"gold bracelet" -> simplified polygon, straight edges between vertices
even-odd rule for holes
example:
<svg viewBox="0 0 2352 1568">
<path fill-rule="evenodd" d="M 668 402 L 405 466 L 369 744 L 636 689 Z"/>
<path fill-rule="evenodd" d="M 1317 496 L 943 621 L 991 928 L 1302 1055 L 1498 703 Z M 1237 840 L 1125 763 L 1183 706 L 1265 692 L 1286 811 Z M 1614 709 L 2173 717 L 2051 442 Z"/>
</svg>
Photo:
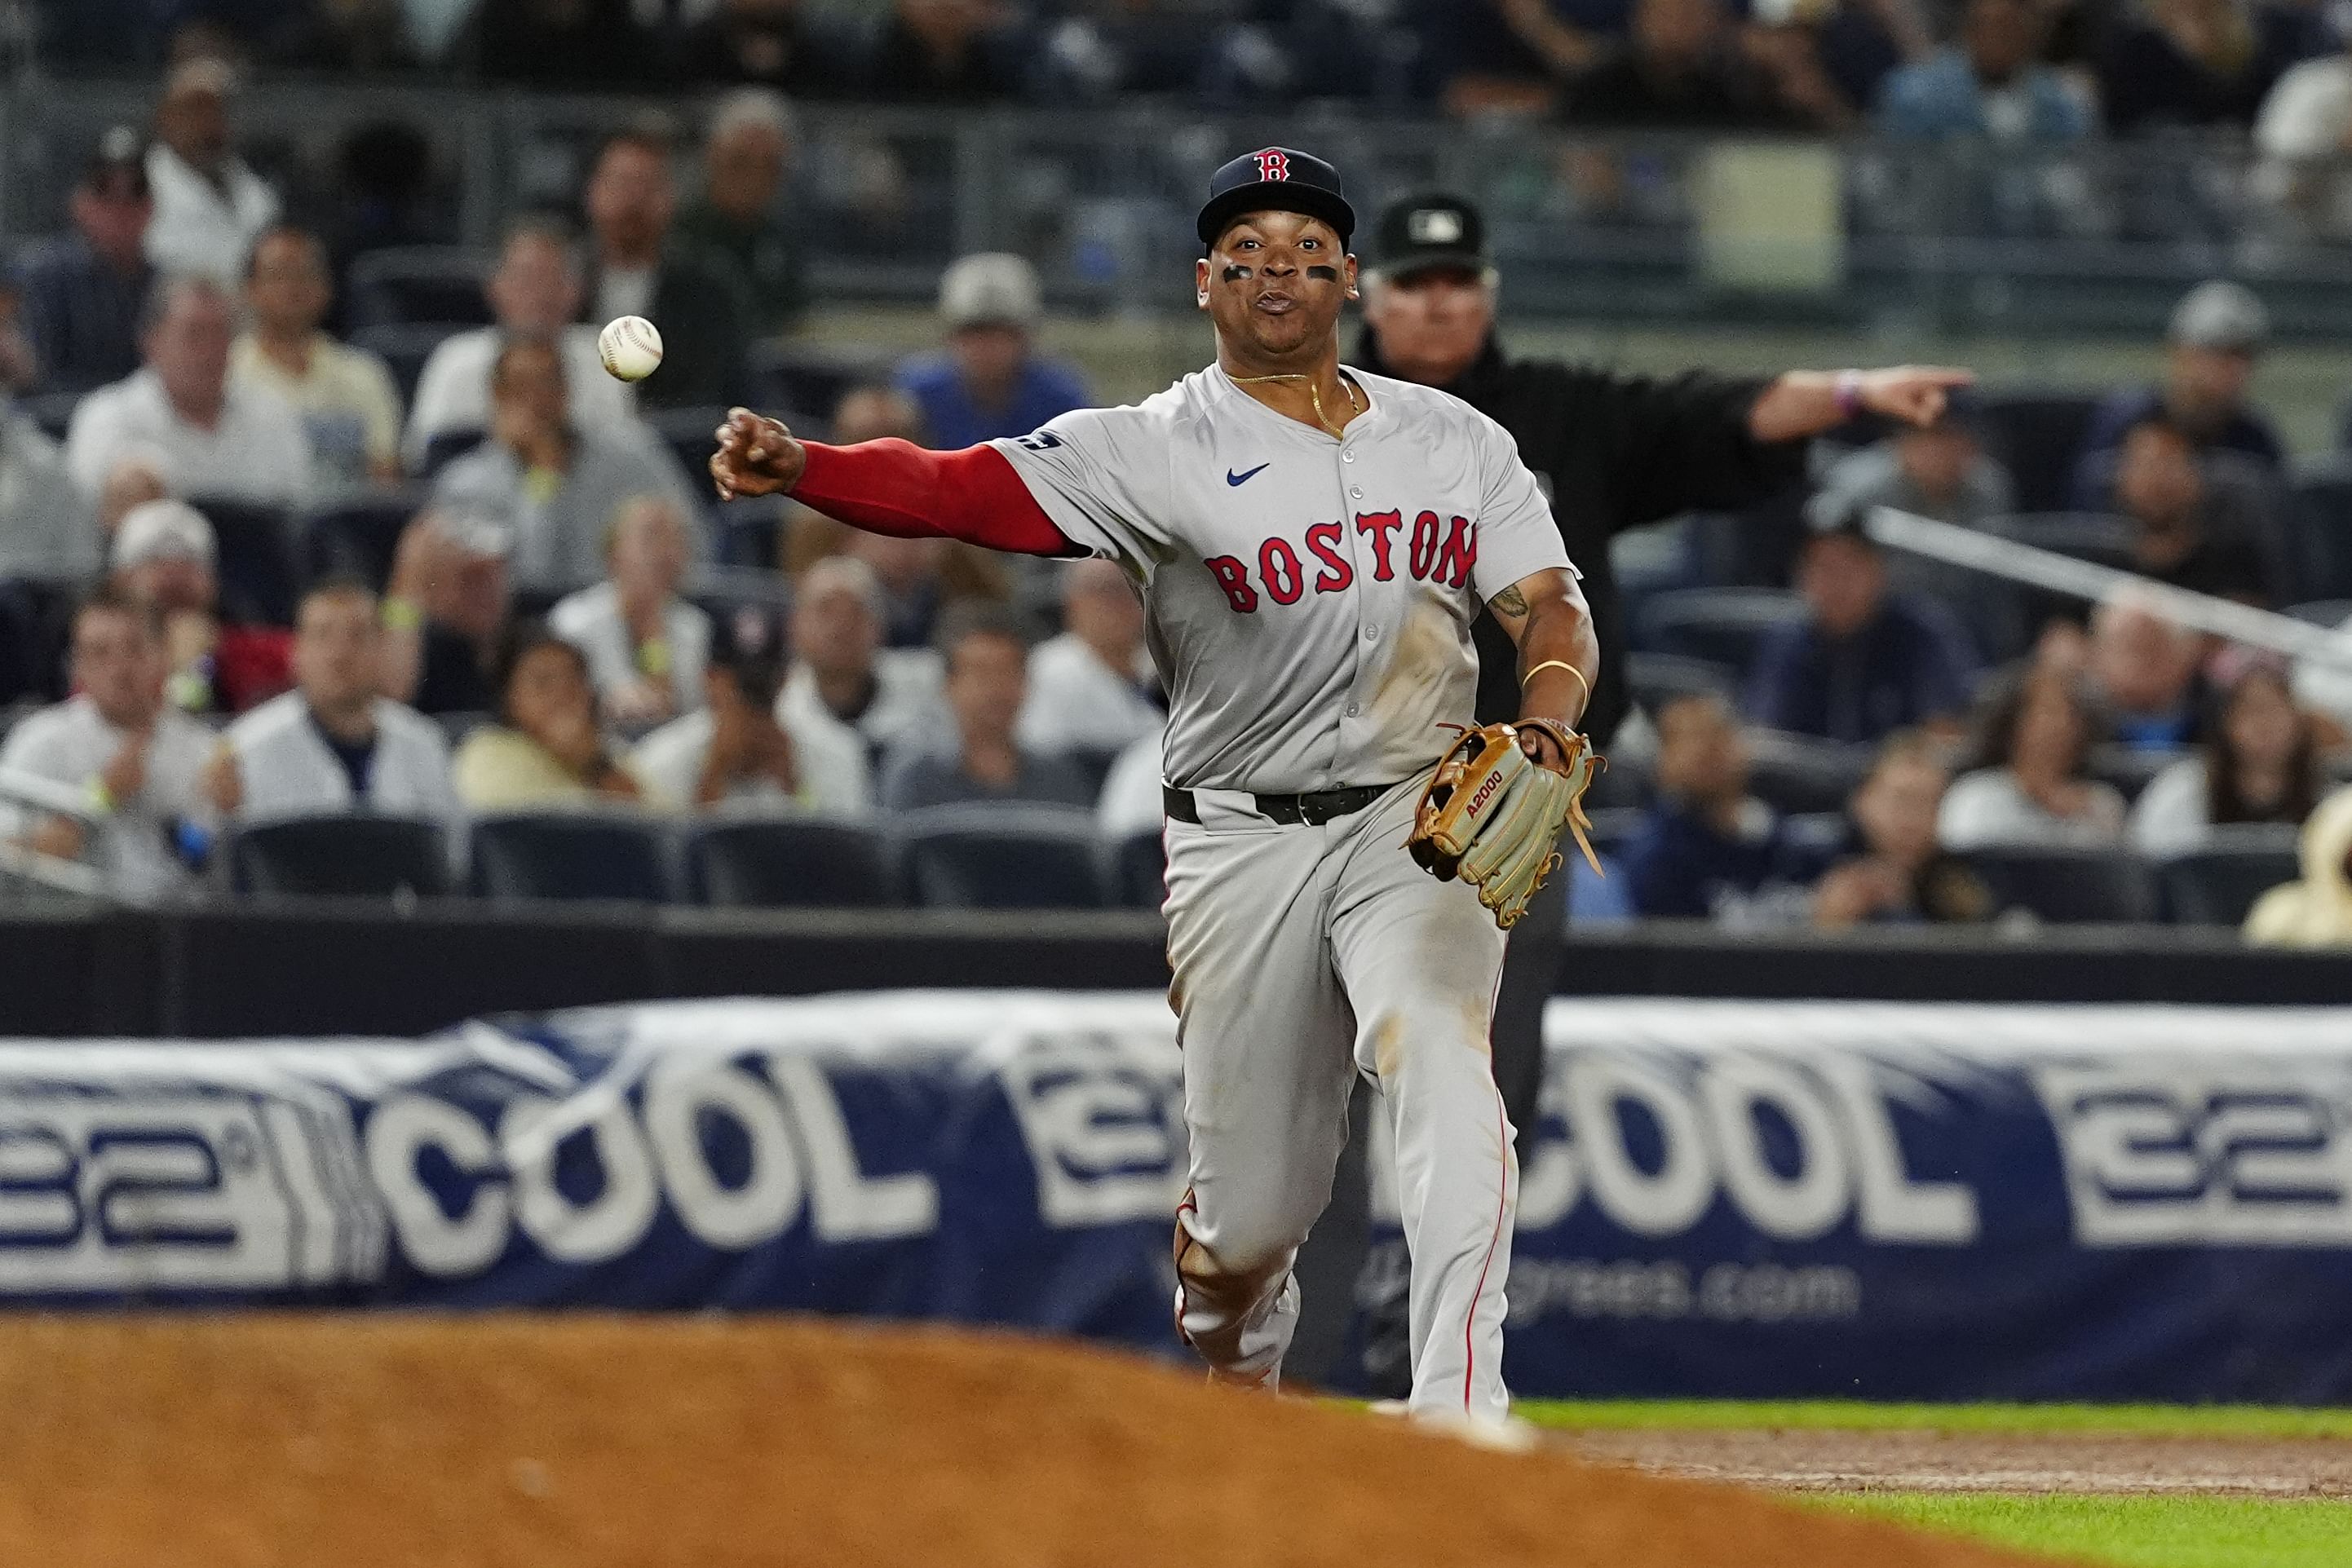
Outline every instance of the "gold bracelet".
<svg viewBox="0 0 2352 1568">
<path fill-rule="evenodd" d="M 1566 661 L 1554 659 L 1545 661 L 1528 670 L 1522 678 L 1522 687 L 1538 674 L 1546 669 L 1557 667 L 1566 671 L 1578 679 L 1584 695 L 1584 704 L 1588 706 L 1591 699 L 1591 690 L 1589 682 L 1579 668 Z"/>
</svg>

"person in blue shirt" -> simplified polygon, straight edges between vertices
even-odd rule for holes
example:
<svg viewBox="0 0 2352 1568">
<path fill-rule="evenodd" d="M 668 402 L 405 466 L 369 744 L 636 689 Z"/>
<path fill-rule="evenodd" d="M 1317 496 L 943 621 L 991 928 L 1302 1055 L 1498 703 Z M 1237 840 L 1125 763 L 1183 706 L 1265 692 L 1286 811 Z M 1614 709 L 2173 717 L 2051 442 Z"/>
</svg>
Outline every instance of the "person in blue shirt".
<svg viewBox="0 0 2352 1568">
<path fill-rule="evenodd" d="M 1635 911 L 1643 917 L 1709 918 L 1738 923 L 1779 923 L 1801 917 L 1814 866 L 1789 841 L 1780 815 L 1748 793 L 1749 756 L 1737 719 L 1720 697 L 1688 695 L 1664 704 L 1654 719 L 1658 737 L 1655 779 L 1659 798 L 1624 849 L 1623 863 Z"/>
<path fill-rule="evenodd" d="M 1969 0 L 1958 41 L 1927 59 L 1896 69 L 1882 81 L 1877 114 L 1879 129 L 1889 136 L 1916 140 L 1985 138 L 2004 141 L 2068 142 L 2085 137 L 2095 129 L 2093 113 L 2038 57 L 2047 25 L 2032 0 Z"/>
<path fill-rule="evenodd" d="M 899 371 L 896 382 L 919 405 L 933 447 L 956 451 L 997 438 L 1024 435 L 1062 413 L 1090 405 L 1089 392 L 1076 370 L 1034 352 L 1033 337 L 1043 308 L 1035 273 L 1024 259 L 1008 253 L 981 253 L 961 257 L 944 272 L 939 308 L 948 329 L 946 352 L 909 361 Z"/>
<path fill-rule="evenodd" d="M 137 319 L 156 276 L 142 249 L 153 209 L 138 132 L 120 125 L 107 131 L 85 166 L 69 201 L 74 231 L 44 243 L 24 261 L 18 277 L 21 321 L 37 361 L 39 390 L 81 393 L 128 378 L 141 367 Z"/>
<path fill-rule="evenodd" d="M 1889 592 L 1886 564 L 1879 546 L 1863 533 L 1851 511 L 1809 537 L 1800 559 L 1796 582 L 1808 605 L 1807 617 L 1774 629 L 1759 647 L 1746 697 L 1747 717 L 1768 727 L 1849 743 L 1874 743 L 1897 730 L 1921 725 L 1958 727 L 1970 699 L 1978 661 L 1957 621 L 1934 601 Z"/>
</svg>

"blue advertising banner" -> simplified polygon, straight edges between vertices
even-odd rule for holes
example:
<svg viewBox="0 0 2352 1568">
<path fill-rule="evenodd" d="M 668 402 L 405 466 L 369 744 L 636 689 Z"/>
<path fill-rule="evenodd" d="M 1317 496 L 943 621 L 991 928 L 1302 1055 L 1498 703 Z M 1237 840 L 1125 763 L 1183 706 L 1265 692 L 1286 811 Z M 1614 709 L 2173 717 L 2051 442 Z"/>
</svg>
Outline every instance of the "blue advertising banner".
<svg viewBox="0 0 2352 1568">
<path fill-rule="evenodd" d="M 1554 1002 L 1542 1123 L 1523 1181 L 1509 1291 L 1507 1372 L 1519 1392 L 1594 1395 L 2332 1402 L 2352 1398 L 2352 1013 L 2300 1009 L 1643 1002 Z M 1397 1268 L 1402 1245 L 1391 1241 L 1381 1262 Z"/>
<path fill-rule="evenodd" d="M 1169 1218 L 1183 1181 L 1179 1066 L 1171 1016 L 1157 995 L 938 992 L 618 1007 L 473 1025 L 421 1041 L 0 1044 L 0 1302 L 26 1306 L 197 1304 L 798 1310 L 989 1322 L 1169 1349 Z M 2291 1009 L 1892 1006 L 1564 1000 L 1554 1004 L 1543 1121 L 1524 1176 L 1510 1288 L 1508 1374 L 1520 1394 L 2352 1400 L 2352 1015 Z M 1391 1218 L 1370 1281 L 1403 1262 Z M 1377 1227 L 1387 1163 L 1373 1139 Z"/>
</svg>

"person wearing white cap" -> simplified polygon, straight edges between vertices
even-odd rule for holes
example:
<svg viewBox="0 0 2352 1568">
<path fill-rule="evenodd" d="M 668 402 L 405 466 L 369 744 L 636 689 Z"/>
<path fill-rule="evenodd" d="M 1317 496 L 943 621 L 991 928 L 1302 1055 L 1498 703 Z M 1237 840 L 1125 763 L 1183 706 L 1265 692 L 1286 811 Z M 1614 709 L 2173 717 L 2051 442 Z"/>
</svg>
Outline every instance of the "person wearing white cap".
<svg viewBox="0 0 2352 1568">
<path fill-rule="evenodd" d="M 980 253 L 961 257 L 942 274 L 939 309 L 947 329 L 946 352 L 915 359 L 900 368 L 897 383 L 917 402 L 932 445 L 954 451 L 991 440 L 1024 435 L 1053 417 L 1090 404 L 1089 392 L 1076 369 L 1034 352 L 1034 333 L 1043 312 L 1036 274 L 1023 257 L 1006 253 Z"/>
<path fill-rule="evenodd" d="M 289 682 L 290 636 L 280 627 L 224 625 L 219 617 L 215 533 L 203 515 L 184 502 L 168 498 L 142 503 L 126 513 L 117 529 L 110 556 L 111 585 L 127 598 L 155 613 L 163 629 L 169 668 L 166 690 L 173 706 L 194 715 L 240 712 L 284 689 Z"/>
<path fill-rule="evenodd" d="M 155 114 L 155 141 L 146 154 L 146 172 L 153 200 L 153 215 L 143 238 L 147 257 L 161 272 L 209 277 L 229 286 L 239 277 L 251 245 L 281 210 L 278 195 L 233 152 L 227 106 L 237 87 L 233 70 L 216 57 L 196 57 L 183 62 L 168 75 Z"/>
<path fill-rule="evenodd" d="M 2170 316 L 2162 383 L 2118 392 L 2102 402 L 2087 425 L 2074 476 L 2075 503 L 2081 510 L 2101 510 L 2113 480 L 2116 456 L 2128 433 L 2158 413 L 2196 443 L 2200 455 L 2227 452 L 2270 474 L 2284 470 L 2284 447 L 2266 417 L 2246 401 L 2249 383 L 2270 331 L 2268 314 L 2258 298 L 2240 284 L 2210 279 L 2184 295 Z"/>
<path fill-rule="evenodd" d="M 199 783 L 217 738 L 163 699 L 166 670 L 161 626 L 152 612 L 111 590 L 103 590 L 81 604 L 73 622 L 70 674 L 77 695 L 24 718 L 0 747 L 0 772 L 20 772 L 83 792 L 88 821 L 0 805 L 0 837 L 53 856 L 85 859 L 99 873 L 107 894 L 130 902 L 154 902 L 195 890 L 194 866 L 211 841 L 215 820 Z"/>
</svg>

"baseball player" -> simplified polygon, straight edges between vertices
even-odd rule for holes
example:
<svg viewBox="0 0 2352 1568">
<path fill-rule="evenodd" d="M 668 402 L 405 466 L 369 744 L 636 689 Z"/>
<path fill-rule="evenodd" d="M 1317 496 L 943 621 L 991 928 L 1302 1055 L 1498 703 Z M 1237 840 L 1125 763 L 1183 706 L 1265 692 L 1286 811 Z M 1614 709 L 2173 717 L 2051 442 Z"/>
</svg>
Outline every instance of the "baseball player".
<svg viewBox="0 0 2352 1568">
<path fill-rule="evenodd" d="M 1498 1423 L 1508 1407 L 1500 1359 L 1517 1168 L 1486 1039 L 1507 933 L 1549 868 L 1595 760 L 1575 727 L 1599 674 L 1591 619 L 1544 496 L 1500 426 L 1446 392 L 1339 367 L 1336 323 L 1357 287 L 1353 213 L 1328 163 L 1270 147 L 1221 167 L 1198 220 L 1197 303 L 1215 322 L 1217 362 L 1137 405 L 1060 415 L 1030 435 L 942 454 L 888 440 L 837 448 L 795 440 L 779 422 L 733 411 L 710 466 L 721 497 L 788 492 L 822 513 L 879 533 L 950 537 L 1044 556 L 1094 554 L 1117 561 L 1141 589 L 1151 651 L 1171 701 L 1164 762 L 1171 1000 L 1180 1018 L 1191 1182 L 1176 1226 L 1179 1329 L 1223 1382 L 1273 1388 L 1297 1317 L 1294 1254 L 1328 1199 L 1355 1075 L 1373 1075 L 1392 1124 L 1400 1207 L 1411 1251 L 1412 1411 Z M 1515 641 L 1521 692 L 1518 724 L 1470 731 L 1478 673 L 1469 629 L 1486 607 Z"/>
</svg>

